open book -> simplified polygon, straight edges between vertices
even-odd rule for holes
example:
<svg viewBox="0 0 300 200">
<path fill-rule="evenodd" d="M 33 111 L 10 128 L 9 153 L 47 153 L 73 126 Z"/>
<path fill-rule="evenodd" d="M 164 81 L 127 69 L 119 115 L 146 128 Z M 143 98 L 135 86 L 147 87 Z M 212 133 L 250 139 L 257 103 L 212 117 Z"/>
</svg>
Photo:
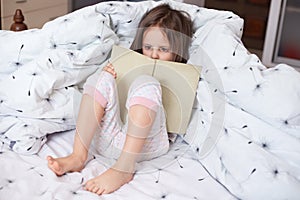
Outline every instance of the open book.
<svg viewBox="0 0 300 200">
<path fill-rule="evenodd" d="M 122 121 L 125 122 L 127 111 L 125 106 L 127 98 L 127 94 L 130 86 L 137 76 L 146 74 L 155 77 L 160 82 L 162 90 L 162 100 L 166 115 L 167 131 L 171 133 L 185 134 L 190 118 L 200 75 L 199 69 L 191 65 L 175 62 L 152 59 L 134 51 L 118 46 L 114 46 L 112 52 L 110 61 L 113 65 L 117 74 L 117 85 L 119 98 L 121 117 Z"/>
</svg>

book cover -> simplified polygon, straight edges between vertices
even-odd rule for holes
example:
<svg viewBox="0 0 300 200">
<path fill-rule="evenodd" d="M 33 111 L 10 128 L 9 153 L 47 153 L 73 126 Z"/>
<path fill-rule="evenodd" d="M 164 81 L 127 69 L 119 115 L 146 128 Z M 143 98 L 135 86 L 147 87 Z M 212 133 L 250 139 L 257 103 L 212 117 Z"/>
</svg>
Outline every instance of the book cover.
<svg viewBox="0 0 300 200">
<path fill-rule="evenodd" d="M 155 77 L 160 82 L 162 90 L 162 100 L 166 116 L 167 129 L 169 133 L 185 134 L 190 118 L 200 75 L 200 70 L 196 67 L 192 65 L 182 63 L 153 59 L 131 50 L 116 45 L 113 47 L 110 61 L 113 65 L 117 74 L 117 79 L 116 79 L 118 91 L 121 116 L 123 123 L 127 114 L 127 111 L 125 106 L 128 92 L 130 86 L 137 76 L 146 74 Z"/>
</svg>

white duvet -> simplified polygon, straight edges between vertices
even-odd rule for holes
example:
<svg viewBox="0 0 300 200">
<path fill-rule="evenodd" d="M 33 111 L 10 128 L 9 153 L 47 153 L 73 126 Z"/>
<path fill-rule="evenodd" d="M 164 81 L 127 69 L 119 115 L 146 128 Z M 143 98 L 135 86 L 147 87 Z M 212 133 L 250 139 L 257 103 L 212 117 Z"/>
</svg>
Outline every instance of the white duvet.
<svg viewBox="0 0 300 200">
<path fill-rule="evenodd" d="M 193 19 L 196 29 L 190 51 L 190 63 L 202 66 L 202 77 L 199 83 L 194 109 L 188 131 L 183 138 L 188 144 L 179 143 L 181 150 L 188 146 L 190 150 L 183 156 L 192 167 L 183 169 L 180 173 L 176 169 L 174 181 L 166 181 L 166 193 L 162 185 L 150 185 L 149 178 L 154 175 L 139 176 L 128 186 L 106 198 L 117 199 L 228 199 L 234 198 L 245 199 L 299 199 L 300 190 L 300 74 L 290 67 L 284 64 L 268 69 L 264 67 L 257 56 L 249 53 L 240 41 L 243 30 L 243 19 L 230 12 L 201 8 L 168 0 L 163 0 L 176 8 L 188 11 Z M 108 58 L 113 43 L 128 47 L 134 36 L 133 32 L 143 12 L 161 2 L 148 1 L 139 3 L 119 2 L 107 2 L 88 7 L 58 18 L 46 24 L 43 28 L 19 32 L 0 31 L 0 136 L 2 143 L 0 158 L 1 162 L 0 191 L 0 199 L 7 199 L 9 194 L 20 200 L 22 196 L 36 198 L 36 194 L 43 194 L 45 199 L 75 199 L 81 195 L 88 195 L 89 199 L 99 198 L 83 191 L 80 187 L 83 177 L 90 177 L 92 173 L 99 173 L 103 168 L 96 162 L 97 169 L 93 168 L 93 160 L 89 164 L 90 168 L 80 173 L 74 173 L 58 178 L 47 168 L 43 152 L 59 156 L 65 153 L 44 150 L 52 141 L 60 141 L 58 146 L 71 145 L 72 139 L 67 140 L 65 145 L 61 139 L 48 140 L 49 134 L 56 133 L 54 137 L 60 137 L 60 132 L 74 129 L 82 85 L 87 78 L 103 65 Z M 192 173 L 201 173 L 212 182 L 204 184 L 195 184 Z M 173 148 L 167 156 L 176 163 L 178 157 L 172 155 Z M 34 191 L 29 186 L 29 182 L 42 188 Z M 182 173 L 188 173 L 181 184 L 179 177 Z M 189 190 L 185 185 L 190 183 L 196 190 Z M 64 193 L 68 187 L 70 193 Z M 172 171 L 165 178 L 171 177 Z M 124 198 L 129 194 L 134 196 Z M 18 167 L 26 163 L 25 167 Z"/>
</svg>

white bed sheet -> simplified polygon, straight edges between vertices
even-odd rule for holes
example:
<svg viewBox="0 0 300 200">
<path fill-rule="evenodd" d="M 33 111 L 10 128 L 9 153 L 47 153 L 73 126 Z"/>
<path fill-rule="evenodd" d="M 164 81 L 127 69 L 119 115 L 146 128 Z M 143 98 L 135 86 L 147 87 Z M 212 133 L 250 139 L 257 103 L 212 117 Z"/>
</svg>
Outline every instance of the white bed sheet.
<svg viewBox="0 0 300 200">
<path fill-rule="evenodd" d="M 74 131 L 60 133 L 51 135 L 46 143 L 37 155 L 29 156 L 20 155 L 12 151 L 5 145 L 1 146 L 0 162 L 1 164 L 0 187 L 0 200 L 12 199 L 16 200 L 21 199 L 48 199 L 55 199 L 59 200 L 72 199 L 94 199 L 115 200 L 120 199 L 124 200 L 157 199 L 170 199 L 174 200 L 195 199 L 216 199 L 228 200 L 235 199 L 225 188 L 210 176 L 195 157 L 189 146 L 179 137 L 171 147 L 169 152 L 165 155 L 154 160 L 141 162 L 138 167 L 139 169 L 133 180 L 115 192 L 111 194 L 99 196 L 90 192 L 83 190 L 82 185 L 87 180 L 102 173 L 112 160 L 97 155 L 88 161 L 85 168 L 80 172 L 68 173 L 58 178 L 47 166 L 46 156 L 51 155 L 56 157 L 68 155 L 72 148 Z"/>
</svg>

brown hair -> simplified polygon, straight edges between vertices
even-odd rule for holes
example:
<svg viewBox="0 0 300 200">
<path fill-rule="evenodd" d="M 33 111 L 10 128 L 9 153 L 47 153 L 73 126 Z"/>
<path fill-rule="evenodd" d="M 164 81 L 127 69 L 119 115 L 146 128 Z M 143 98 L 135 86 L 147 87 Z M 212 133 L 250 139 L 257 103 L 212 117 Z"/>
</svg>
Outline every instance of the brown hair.
<svg viewBox="0 0 300 200">
<path fill-rule="evenodd" d="M 130 48 L 131 49 L 136 51 L 142 54 L 142 43 L 144 32 L 147 28 L 155 26 L 159 26 L 163 31 L 166 35 L 170 43 L 172 53 L 176 54 L 173 61 L 185 63 L 188 59 L 189 56 L 188 51 L 191 42 L 191 38 L 193 34 L 193 24 L 188 13 L 184 11 L 181 11 L 173 9 L 167 4 L 162 4 L 153 8 L 144 14 L 138 26 L 138 30 L 136 34 L 135 38 Z"/>
</svg>

